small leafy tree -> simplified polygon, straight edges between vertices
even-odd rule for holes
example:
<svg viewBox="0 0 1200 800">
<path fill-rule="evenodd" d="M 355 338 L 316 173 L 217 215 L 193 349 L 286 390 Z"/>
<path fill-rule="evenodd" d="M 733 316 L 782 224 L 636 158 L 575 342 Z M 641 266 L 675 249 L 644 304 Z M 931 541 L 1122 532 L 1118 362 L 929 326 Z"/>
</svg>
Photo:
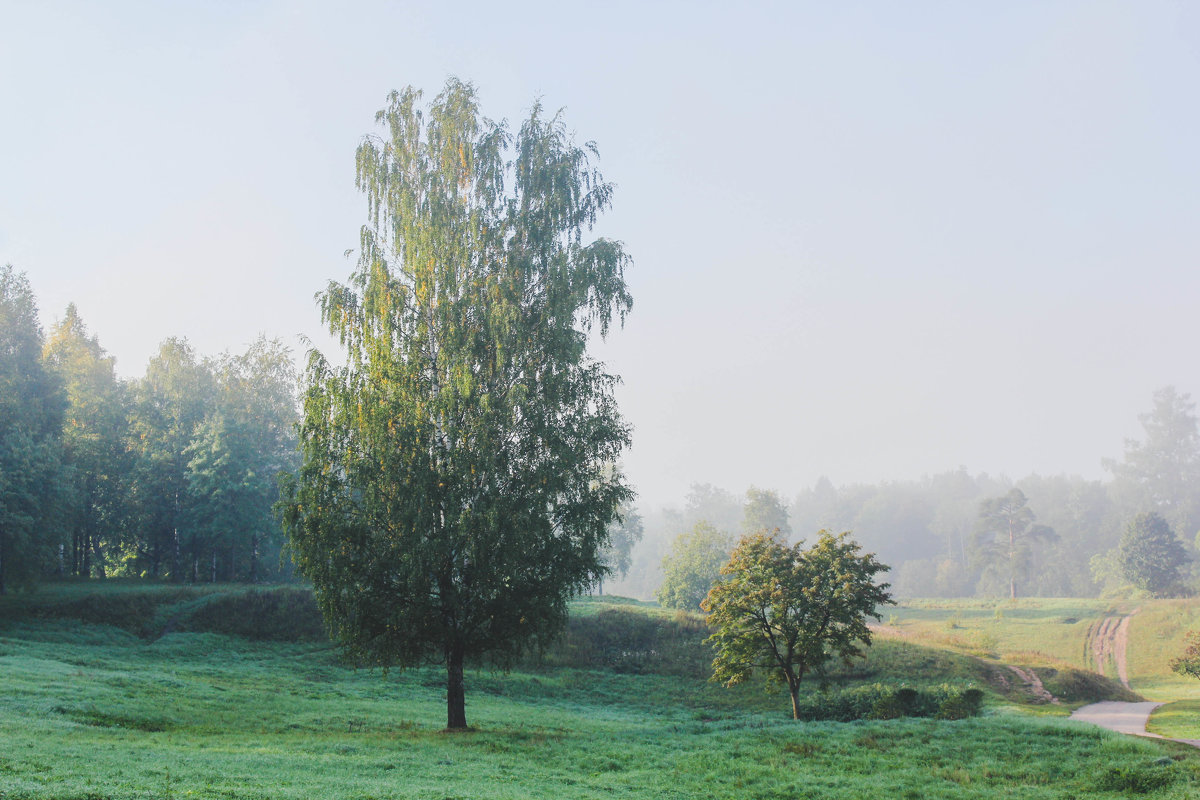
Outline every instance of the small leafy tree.
<svg viewBox="0 0 1200 800">
<path fill-rule="evenodd" d="M 776 492 L 772 490 L 760 490 L 752 485 L 747 491 L 743 511 L 742 534 L 779 530 L 785 538 L 791 535 L 787 509 Z"/>
<path fill-rule="evenodd" d="M 1172 671 L 1182 676 L 1200 679 L 1200 631 L 1192 631 L 1187 634 L 1187 647 L 1182 655 L 1169 663 Z"/>
<path fill-rule="evenodd" d="M 847 663 L 863 654 L 862 647 L 871 645 L 871 634 L 865 618 L 881 619 L 877 607 L 893 602 L 886 583 L 876 585 L 874 576 L 889 569 L 851 539 L 848 531 L 835 535 L 822 529 L 814 546 L 804 550 L 803 541 L 790 547 L 766 532 L 743 536 L 702 605 L 715 632 L 707 639 L 716 649 L 713 679 L 732 685 L 748 680 L 757 669 L 766 671 L 771 680 L 786 683 L 791 694 L 793 718 L 799 718 L 799 688 L 804 677 L 812 671 L 823 677 L 826 664 L 835 657 Z"/>
<path fill-rule="evenodd" d="M 1157 596 L 1164 596 L 1179 586 L 1181 568 L 1190 560 L 1187 552 L 1165 519 L 1154 512 L 1138 514 L 1128 525 L 1118 548 L 1117 561 L 1122 577 L 1138 588 Z"/>
<path fill-rule="evenodd" d="M 694 611 L 700 608 L 701 603 L 719 577 L 722 566 L 728 559 L 734 541 L 729 534 L 702 520 L 696 523 L 691 532 L 679 534 L 672 543 L 671 549 L 663 560 L 664 580 L 655 595 L 662 606 Z"/>
<path fill-rule="evenodd" d="M 603 561 L 609 575 L 624 577 L 632 564 L 632 549 L 643 539 L 644 529 L 642 518 L 631 503 L 623 503 L 619 509 L 619 518 L 609 527 L 609 540 L 602 552 Z M 603 578 L 598 583 L 599 594 L 603 594 Z"/>
</svg>

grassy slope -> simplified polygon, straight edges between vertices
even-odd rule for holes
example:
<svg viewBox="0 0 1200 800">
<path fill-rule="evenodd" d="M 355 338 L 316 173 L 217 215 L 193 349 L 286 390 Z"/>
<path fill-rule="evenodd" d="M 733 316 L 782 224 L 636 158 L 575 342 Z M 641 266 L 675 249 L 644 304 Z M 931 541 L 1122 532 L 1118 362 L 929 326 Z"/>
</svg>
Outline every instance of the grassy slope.
<svg viewBox="0 0 1200 800">
<path fill-rule="evenodd" d="M 1153 713 L 1147 730 L 1161 735 L 1189 739 L 1200 739 L 1200 682 L 1176 675 L 1169 670 L 1169 662 L 1186 649 L 1185 636 L 1188 631 L 1200 629 L 1200 599 L 1151 601 L 1143 604 L 1130 629 L 1129 667 L 1139 689 L 1149 697 L 1167 703 Z"/>
<path fill-rule="evenodd" d="M 972 656 L 980 663 L 990 666 L 991 684 L 995 690 L 997 680 L 1007 679 L 1011 686 L 1003 693 L 1014 702 L 1028 702 L 1028 694 L 1020 689 L 1021 680 L 1007 669 L 1008 664 L 1034 671 L 1051 693 L 1063 701 L 1061 705 L 1046 705 L 1039 708 L 1040 713 L 1065 715 L 1081 705 L 1099 700 L 1139 700 L 1139 695 L 1125 690 L 1114 680 L 1104 680 L 1095 675 L 1085 646 L 1089 625 L 1105 617 L 1122 612 L 1122 607 L 1106 601 L 1083 599 L 1020 599 L 1015 602 L 983 599 L 925 599 L 908 601 L 887 612 L 885 635 L 940 651 Z"/>
<path fill-rule="evenodd" d="M 1200 682 L 1171 673 L 1168 663 L 1184 650 L 1187 631 L 1200 630 L 1200 599 L 1128 601 L 1031 599 L 1011 602 L 972 600 L 916 600 L 896 610 L 893 624 L 917 641 L 985 655 L 993 653 L 1012 663 L 1059 661 L 1078 666 L 1091 667 L 1084 645 L 1089 624 L 1103 617 L 1137 612 L 1130 625 L 1127 649 L 1127 665 L 1133 689 L 1148 699 L 1166 703 L 1152 714 L 1148 731 L 1173 738 L 1200 739 Z"/>
<path fill-rule="evenodd" d="M 965 599 L 961 600 L 911 600 L 895 610 L 893 624 L 925 640 L 986 656 L 1000 656 L 1034 652 L 1071 666 L 1086 668 L 1091 666 L 1086 657 L 1084 645 L 1088 628 L 1092 622 L 1120 611 L 1120 607 L 1107 601 L 1083 599 L 1020 599 L 1015 602 L 990 600 Z"/>
<path fill-rule="evenodd" d="M 0 622 L 0 798 L 327 797 L 923 797 L 1118 797 L 1148 786 L 1152 797 L 1184 797 L 1196 789 L 1200 755 L 1156 742 L 1119 736 L 1062 721 L 1003 714 L 965 721 L 902 720 L 854 723 L 795 723 L 785 719 L 785 697 L 765 695 L 757 685 L 729 691 L 695 678 L 559 667 L 502 674 L 483 672 L 468 677 L 468 714 L 476 733 L 445 735 L 442 675 L 434 669 L 381 675 L 346 668 L 325 643 L 258 642 L 207 633 L 170 633 L 157 639 L 68 618 Z M 981 661 L 907 641 L 880 642 L 868 662 L 841 676 L 843 682 L 905 675 L 916 680 L 978 680 Z M 614 609 L 606 602 L 578 606 L 580 618 Z M 13 606 L 0 609 L 11 621 Z"/>
</svg>

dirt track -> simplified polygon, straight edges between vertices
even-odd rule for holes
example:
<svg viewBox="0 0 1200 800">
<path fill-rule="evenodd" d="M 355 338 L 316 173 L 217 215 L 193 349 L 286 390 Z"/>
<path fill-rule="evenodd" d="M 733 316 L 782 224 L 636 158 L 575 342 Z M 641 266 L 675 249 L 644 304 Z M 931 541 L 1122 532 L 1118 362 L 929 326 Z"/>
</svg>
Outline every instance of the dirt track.
<svg viewBox="0 0 1200 800">
<path fill-rule="evenodd" d="M 1114 666 L 1119 680 L 1126 688 L 1130 688 L 1126 656 L 1130 622 L 1140 610 L 1139 608 L 1124 616 L 1109 616 L 1089 628 L 1087 636 L 1087 647 L 1091 654 L 1095 671 L 1101 674 L 1107 674 L 1110 661 Z"/>
</svg>

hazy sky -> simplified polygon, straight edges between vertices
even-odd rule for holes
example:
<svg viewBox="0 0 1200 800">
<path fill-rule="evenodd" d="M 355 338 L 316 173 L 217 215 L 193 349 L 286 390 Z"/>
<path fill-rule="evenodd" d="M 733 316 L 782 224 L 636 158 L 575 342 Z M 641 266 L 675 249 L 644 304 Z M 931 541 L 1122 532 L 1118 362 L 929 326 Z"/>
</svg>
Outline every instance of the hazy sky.
<svg viewBox="0 0 1200 800">
<path fill-rule="evenodd" d="M 1159 386 L 1200 395 L 1200 4 L 1187 2 L 789 3 L 448 3 L 309 4 L 296 2 L 62 3 L 0 1 L 0 260 L 28 273 L 49 326 L 71 300 L 126 376 L 139 375 L 162 338 L 186 335 L 203 354 L 242 349 L 260 332 L 298 344 L 303 333 L 325 347 L 313 296 L 330 279 L 344 280 L 366 206 L 353 187 L 353 153 L 389 90 L 411 84 L 435 94 L 449 74 L 476 83 L 486 114 L 519 121 L 535 98 L 565 111 L 568 126 L 600 146 L 602 170 L 619 188 L 601 232 L 623 240 L 633 257 L 634 313 L 598 352 L 625 381 L 619 396 L 636 438 L 625 464 L 647 507 L 679 501 L 690 481 L 711 482 L 739 492 L 752 483 L 791 495 L 824 474 L 836 483 L 905 479 L 960 466 L 1018 477 L 1033 471 L 1101 477 L 1100 458 L 1117 455 Z"/>
</svg>

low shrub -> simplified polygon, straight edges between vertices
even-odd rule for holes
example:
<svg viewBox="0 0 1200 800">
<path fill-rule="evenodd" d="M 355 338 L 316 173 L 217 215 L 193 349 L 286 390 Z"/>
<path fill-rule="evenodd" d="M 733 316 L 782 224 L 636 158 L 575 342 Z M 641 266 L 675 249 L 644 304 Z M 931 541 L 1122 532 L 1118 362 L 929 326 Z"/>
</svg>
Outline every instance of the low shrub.
<svg viewBox="0 0 1200 800">
<path fill-rule="evenodd" d="M 945 684 L 917 689 L 910 687 L 875 683 L 828 692 L 822 692 L 811 695 L 801 701 L 799 713 L 801 719 L 813 721 L 851 721 L 865 719 L 891 719 L 903 717 L 935 717 L 941 719 L 959 719 L 979 715 L 985 694 L 979 689 Z"/>
</svg>

